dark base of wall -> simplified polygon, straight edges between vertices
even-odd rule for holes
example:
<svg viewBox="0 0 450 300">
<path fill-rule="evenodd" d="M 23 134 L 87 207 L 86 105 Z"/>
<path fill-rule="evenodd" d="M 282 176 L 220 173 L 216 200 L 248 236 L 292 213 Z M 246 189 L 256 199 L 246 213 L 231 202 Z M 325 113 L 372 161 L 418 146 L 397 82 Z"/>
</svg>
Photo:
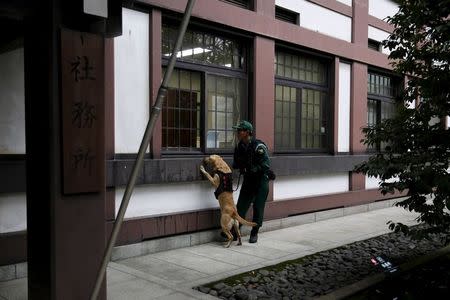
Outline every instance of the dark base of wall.
<svg viewBox="0 0 450 300">
<path fill-rule="evenodd" d="M 220 211 L 217 209 L 178 214 L 174 215 L 133 219 L 124 221 L 117 241 L 116 246 L 135 243 L 151 239 L 199 231 L 219 228 Z M 265 216 L 265 220 L 272 220 L 301 214 L 342 207 L 346 207 L 371 203 L 377 201 L 400 197 L 406 195 L 397 193 L 384 196 L 376 189 L 372 190 L 368 190 L 352 191 L 343 193 L 296 199 L 277 201 L 270 201 L 266 203 Z M 113 222 L 109 222 L 107 228 L 109 235 L 112 229 Z M 251 219 L 251 208 L 248 214 L 245 219 Z"/>
<path fill-rule="evenodd" d="M 217 209 L 192 212 L 163 216 L 143 218 L 125 220 L 120 231 L 116 245 L 118 246 L 142 242 L 147 240 L 208 230 L 219 228 L 220 211 Z M 270 201 L 266 203 L 265 216 L 265 220 L 271 220 L 284 218 L 297 215 L 326 210 L 372 203 L 377 201 L 400 197 L 406 195 L 398 193 L 384 196 L 376 189 L 372 190 L 352 191 L 343 193 L 296 199 L 277 201 Z M 0 235 L 0 266 L 19 263 L 27 260 L 26 251 L 26 231 Z M 113 222 L 107 222 L 108 239 L 112 229 Z M 249 214 L 245 217 L 251 220 L 251 208 Z"/>
<path fill-rule="evenodd" d="M 8 233 L 4 234 L 0 234 L 0 266 L 13 264 L 23 262 L 27 260 L 27 254 L 26 231 L 19 231 L 21 232 Z"/>
</svg>

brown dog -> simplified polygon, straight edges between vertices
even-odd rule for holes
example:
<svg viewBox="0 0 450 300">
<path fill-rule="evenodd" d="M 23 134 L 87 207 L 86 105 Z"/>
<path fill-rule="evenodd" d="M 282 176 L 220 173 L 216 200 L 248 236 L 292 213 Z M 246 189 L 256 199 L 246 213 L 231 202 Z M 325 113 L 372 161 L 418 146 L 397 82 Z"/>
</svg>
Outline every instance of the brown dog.
<svg viewBox="0 0 450 300">
<path fill-rule="evenodd" d="M 256 226 L 256 223 L 247 221 L 240 216 L 239 216 L 235 205 L 233 199 L 231 180 L 226 186 L 231 187 L 231 192 L 229 188 L 222 191 L 222 188 L 217 190 L 216 196 L 219 202 L 221 210 L 221 219 L 220 221 L 223 232 L 226 234 L 228 239 L 225 247 L 230 247 L 233 240 L 233 236 L 230 231 L 233 225 L 238 237 L 238 245 L 242 245 L 241 236 L 239 229 L 239 223 L 250 226 Z M 206 170 L 202 164 L 200 167 L 200 171 L 204 174 L 214 187 L 218 188 L 224 186 L 223 180 L 226 180 L 231 177 L 232 171 L 225 161 L 219 155 L 212 155 L 204 159 L 204 163 L 211 167 L 215 173 L 213 178 Z"/>
</svg>

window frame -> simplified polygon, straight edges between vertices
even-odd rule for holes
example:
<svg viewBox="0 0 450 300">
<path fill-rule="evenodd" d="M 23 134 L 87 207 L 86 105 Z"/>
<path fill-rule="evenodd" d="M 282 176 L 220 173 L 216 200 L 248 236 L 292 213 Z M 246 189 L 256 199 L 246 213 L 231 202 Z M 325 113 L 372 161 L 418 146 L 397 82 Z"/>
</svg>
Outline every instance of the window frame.
<svg viewBox="0 0 450 300">
<path fill-rule="evenodd" d="M 287 53 L 292 55 L 303 56 L 307 58 L 314 59 L 325 66 L 324 84 L 320 84 L 312 82 L 297 80 L 277 75 L 275 61 L 274 62 L 275 71 L 274 72 L 274 112 L 275 114 L 276 89 L 276 85 L 289 86 L 287 87 L 296 88 L 299 93 L 297 97 L 300 101 L 296 106 L 300 108 L 296 115 L 299 115 L 299 119 L 295 121 L 301 121 L 296 126 L 296 141 L 300 141 L 301 145 L 301 134 L 302 96 L 302 89 L 308 89 L 318 91 L 325 94 L 322 97 L 328 98 L 328 101 L 323 101 L 324 107 L 323 106 L 324 114 L 327 116 L 325 130 L 327 134 L 325 140 L 327 145 L 322 148 L 277 149 L 277 148 L 274 142 L 274 153 L 282 155 L 285 154 L 303 154 L 316 155 L 330 154 L 332 150 L 332 146 L 333 132 L 331 132 L 333 128 L 331 112 L 332 106 L 332 102 L 330 98 L 332 91 L 330 86 L 332 73 L 330 66 L 331 62 L 331 58 L 323 55 L 315 55 L 309 51 L 295 50 L 290 47 L 275 47 L 274 59 L 276 58 L 277 52 Z M 276 118 L 274 118 L 274 130 L 276 125 Z"/>
<path fill-rule="evenodd" d="M 244 95 L 242 95 L 241 100 L 239 104 L 241 109 L 240 115 L 242 119 L 247 119 L 248 113 L 248 89 L 249 83 L 248 78 L 238 77 L 229 76 L 222 73 L 206 72 L 208 73 L 204 73 L 204 80 L 202 83 L 202 88 L 204 84 L 203 103 L 202 107 L 204 111 L 203 118 L 203 146 L 201 142 L 201 148 L 203 153 L 208 154 L 218 153 L 221 154 L 231 154 L 234 149 L 228 150 L 220 148 L 207 148 L 206 142 L 207 138 L 207 130 L 206 126 L 208 110 L 207 107 L 208 104 L 206 100 L 207 93 L 206 88 L 206 83 L 208 75 L 218 76 L 232 78 L 236 78 L 244 81 L 244 84 L 247 88 Z"/>
<path fill-rule="evenodd" d="M 394 74 L 387 73 L 380 71 L 372 69 L 368 69 L 367 74 L 368 81 L 367 92 L 367 103 L 370 101 L 375 101 L 376 105 L 376 121 L 375 125 L 381 123 L 381 114 L 382 116 L 381 107 L 383 102 L 395 105 L 396 101 L 395 100 L 398 94 L 400 86 L 402 82 L 402 79 Z M 387 77 L 389 78 L 391 83 L 393 94 L 392 96 L 383 95 L 371 92 L 369 92 L 370 79 L 370 75 L 373 75 Z M 367 147 L 365 152 L 372 153 L 381 152 L 381 145 L 378 143 L 372 148 Z M 366 118 L 367 122 L 367 126 L 369 126 L 368 121 L 368 115 L 369 113 L 367 104 L 367 116 Z"/>
<path fill-rule="evenodd" d="M 300 25 L 300 13 L 285 8 L 277 5 L 275 5 L 275 19 L 281 21 L 296 25 Z"/>
<path fill-rule="evenodd" d="M 168 157 L 202 156 L 206 154 L 218 153 L 219 154 L 233 154 L 233 149 L 207 148 L 207 99 L 207 93 L 206 88 L 207 76 L 210 75 L 235 78 L 244 81 L 243 85 L 245 88 L 244 95 L 241 96 L 240 104 L 240 118 L 247 119 L 249 115 L 250 103 L 248 97 L 250 93 L 249 89 L 250 87 L 249 60 L 250 45 L 249 41 L 242 36 L 231 36 L 227 33 L 223 34 L 221 32 L 206 30 L 194 25 L 191 29 L 195 31 L 206 32 L 212 35 L 216 35 L 223 38 L 229 38 L 240 43 L 243 48 L 242 55 L 244 58 L 244 63 L 242 69 L 231 68 L 218 65 L 209 64 L 205 64 L 198 62 L 177 59 L 174 68 L 187 71 L 200 73 L 201 87 L 201 93 L 200 97 L 201 101 L 200 116 L 200 146 L 199 150 L 195 149 L 187 150 L 166 150 L 161 145 L 161 157 Z M 163 56 L 161 52 L 161 68 L 167 67 L 169 63 L 170 57 Z M 174 21 L 168 18 L 167 22 L 163 21 L 163 25 L 174 26 Z M 161 35 L 161 43 L 163 38 Z"/>
<path fill-rule="evenodd" d="M 240 43 L 243 47 L 241 55 L 245 58 L 241 68 L 227 67 L 206 63 L 196 62 L 188 60 L 184 60 L 183 58 L 177 58 L 176 63 L 185 63 L 189 65 L 199 65 L 207 67 L 216 68 L 230 71 L 234 71 L 248 73 L 249 61 L 249 44 L 248 39 L 251 37 L 237 33 L 235 35 L 232 31 L 222 30 L 206 25 L 204 25 L 193 22 L 188 25 L 187 31 L 201 32 L 203 34 L 208 34 L 216 36 L 223 39 L 229 39 L 235 42 Z M 163 36 L 162 29 L 166 26 L 178 28 L 180 20 L 169 17 L 164 16 L 161 27 L 161 51 L 162 53 L 162 44 Z M 162 59 L 170 60 L 170 56 L 163 56 L 163 53 L 160 54 Z"/>
<path fill-rule="evenodd" d="M 374 51 L 381 52 L 382 50 L 382 43 L 376 40 L 368 38 L 368 49 L 370 49 Z"/>
<path fill-rule="evenodd" d="M 168 150 L 164 149 L 163 145 L 161 145 L 161 153 L 168 154 L 168 155 L 179 154 L 185 155 L 190 154 L 202 154 L 202 145 L 200 145 L 200 148 L 190 148 L 188 149 L 190 150 L 184 149 L 188 147 L 177 147 L 184 150 L 174 150 L 172 149 Z M 204 73 L 200 72 L 196 70 L 192 70 L 184 68 L 177 68 L 180 71 L 195 72 L 199 73 L 200 77 L 200 98 L 201 104 L 203 100 L 204 102 L 203 95 L 204 93 L 201 92 L 203 88 L 203 84 L 204 80 L 203 79 Z M 201 124 L 204 122 L 203 117 L 204 117 L 203 110 L 203 105 L 200 105 L 200 120 Z M 166 64 L 161 66 L 161 68 L 167 67 L 168 63 L 167 61 Z M 202 132 L 203 128 L 200 128 L 200 137 L 201 137 L 203 133 Z M 161 113 L 164 111 L 162 109 Z M 163 136 L 164 132 L 162 132 Z"/>
<path fill-rule="evenodd" d="M 252 10 L 254 9 L 254 0 L 246 0 L 248 1 L 242 0 L 219 0 L 219 1 L 230 4 L 231 5 L 245 9 Z"/>
</svg>

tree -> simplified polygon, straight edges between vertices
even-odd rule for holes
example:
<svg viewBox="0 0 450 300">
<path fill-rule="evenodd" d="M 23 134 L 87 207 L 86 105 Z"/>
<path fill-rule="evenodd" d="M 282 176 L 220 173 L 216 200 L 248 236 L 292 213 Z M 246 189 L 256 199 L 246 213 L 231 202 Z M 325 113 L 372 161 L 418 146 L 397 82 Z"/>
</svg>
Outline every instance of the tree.
<svg viewBox="0 0 450 300">
<path fill-rule="evenodd" d="M 395 72 L 408 76 L 405 87 L 396 100 L 396 112 L 395 116 L 380 123 L 363 129 L 366 136 L 363 142 L 369 146 L 380 144 L 385 145 L 383 149 L 374 155 L 367 161 L 357 166 L 356 171 L 380 178 L 380 189 L 383 194 L 399 191 L 407 191 L 407 198 L 396 205 L 419 213 L 418 221 L 430 225 L 420 229 L 411 229 L 401 223 L 390 222 L 389 228 L 396 231 L 402 231 L 417 237 L 426 237 L 429 233 L 448 232 L 450 224 L 450 176 L 448 172 L 450 152 L 450 131 L 445 128 L 445 120 L 450 113 L 450 0 L 399 0 L 399 12 L 388 20 L 396 29 L 383 44 L 391 50 L 389 57 Z M 417 101 L 419 103 L 416 109 L 411 109 L 406 106 Z"/>
</svg>

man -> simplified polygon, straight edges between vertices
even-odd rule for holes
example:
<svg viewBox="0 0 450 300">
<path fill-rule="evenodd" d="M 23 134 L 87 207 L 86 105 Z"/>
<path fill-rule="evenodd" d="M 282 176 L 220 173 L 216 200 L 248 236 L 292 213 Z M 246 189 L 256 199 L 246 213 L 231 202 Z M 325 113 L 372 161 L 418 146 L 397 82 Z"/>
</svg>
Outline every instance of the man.
<svg viewBox="0 0 450 300">
<path fill-rule="evenodd" d="M 234 152 L 233 169 L 239 169 L 244 178 L 237 204 L 238 214 L 244 218 L 251 204 L 253 203 L 253 222 L 259 224 L 252 228 L 249 241 L 251 243 L 256 243 L 258 238 L 258 233 L 259 229 L 262 225 L 265 205 L 269 189 L 269 181 L 268 174 L 270 167 L 270 163 L 267 146 L 261 141 L 256 139 L 253 135 L 253 127 L 251 123 L 247 121 L 242 121 L 236 126 L 232 128 L 237 130 L 237 135 L 239 142 L 235 148 Z"/>
</svg>

